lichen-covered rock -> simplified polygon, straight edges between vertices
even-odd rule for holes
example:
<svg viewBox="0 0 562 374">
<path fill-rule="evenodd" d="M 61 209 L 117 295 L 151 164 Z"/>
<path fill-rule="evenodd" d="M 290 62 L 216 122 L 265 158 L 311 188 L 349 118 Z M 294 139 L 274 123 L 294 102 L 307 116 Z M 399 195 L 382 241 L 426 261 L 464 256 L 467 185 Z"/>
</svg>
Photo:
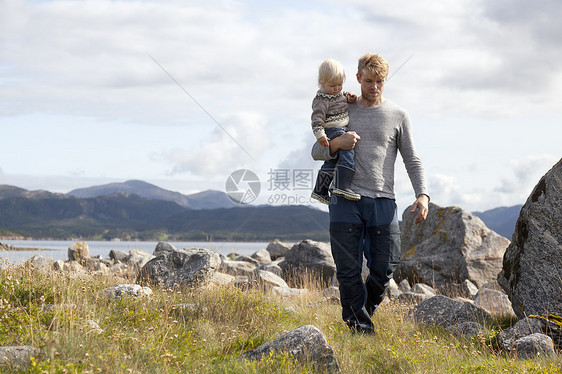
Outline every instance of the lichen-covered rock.
<svg viewBox="0 0 562 374">
<path fill-rule="evenodd" d="M 431 203 L 429 207 L 429 213 L 426 221 L 419 224 L 414 223 L 415 215 L 409 214 L 411 208 L 407 208 L 404 212 L 401 225 L 401 261 L 395 274 L 395 279 L 399 281 L 406 278 L 412 282 L 420 282 L 432 285 L 437 288 L 446 287 L 452 284 L 459 284 L 468 279 L 478 287 L 496 278 L 502 267 L 502 257 L 510 241 L 486 227 L 480 219 L 469 212 L 458 207 L 441 207 Z"/>
<path fill-rule="evenodd" d="M 316 370 L 324 372 L 340 372 L 338 363 L 333 351 L 323 334 L 314 326 L 310 325 L 304 325 L 283 335 L 276 339 L 266 343 L 253 350 L 245 353 L 241 357 L 247 360 L 260 360 L 263 356 L 268 357 L 268 355 L 287 354 L 296 361 L 310 363 L 314 366 Z"/>
<path fill-rule="evenodd" d="M 528 315 L 562 315 L 562 163 L 561 159 L 556 165 L 541 178 L 522 208 L 517 222 L 511 243 L 505 253 L 503 261 L 503 268 L 497 280 L 509 296 L 515 313 L 520 319 Z"/>
<path fill-rule="evenodd" d="M 180 287 L 198 287 L 206 285 L 211 280 L 214 273 L 219 267 L 221 263 L 220 256 L 214 252 L 203 248 L 192 248 L 174 251 L 164 251 L 143 266 L 137 278 L 137 283 L 142 284 L 146 283 L 173 289 L 176 285 Z"/>
<path fill-rule="evenodd" d="M 465 322 L 471 322 L 482 323 L 491 319 L 491 315 L 483 309 L 475 306 L 468 302 L 457 301 L 444 296 L 438 295 L 425 300 L 419 303 L 414 309 L 413 317 L 416 322 L 427 325 L 433 325 L 447 327 L 459 324 Z"/>
</svg>

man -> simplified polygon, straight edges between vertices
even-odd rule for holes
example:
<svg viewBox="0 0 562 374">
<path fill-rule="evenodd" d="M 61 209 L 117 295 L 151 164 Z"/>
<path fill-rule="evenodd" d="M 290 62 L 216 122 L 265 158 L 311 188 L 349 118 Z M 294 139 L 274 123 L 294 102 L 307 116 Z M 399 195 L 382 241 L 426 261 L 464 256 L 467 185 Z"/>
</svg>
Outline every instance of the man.
<svg viewBox="0 0 562 374">
<path fill-rule="evenodd" d="M 422 164 L 415 150 L 410 120 L 406 111 L 381 95 L 388 75 L 388 62 L 376 54 L 367 54 L 359 59 L 357 77 L 361 87 L 361 95 L 355 103 L 349 105 L 349 132 L 335 139 L 327 147 L 315 142 L 311 155 L 317 160 L 326 160 L 336 157 L 338 150 L 354 149 L 356 172 L 351 184 L 351 189 L 362 196 L 358 202 L 332 195 L 329 207 L 331 247 L 337 270 L 343 319 L 354 332 L 373 333 L 372 316 L 382 302 L 386 289 L 400 260 L 400 236 L 394 190 L 394 166 L 398 151 L 402 156 L 416 196 L 411 213 L 417 212 L 415 223 L 423 222 L 427 218 L 429 198 Z M 364 253 L 370 273 L 364 284 L 361 275 Z"/>
</svg>

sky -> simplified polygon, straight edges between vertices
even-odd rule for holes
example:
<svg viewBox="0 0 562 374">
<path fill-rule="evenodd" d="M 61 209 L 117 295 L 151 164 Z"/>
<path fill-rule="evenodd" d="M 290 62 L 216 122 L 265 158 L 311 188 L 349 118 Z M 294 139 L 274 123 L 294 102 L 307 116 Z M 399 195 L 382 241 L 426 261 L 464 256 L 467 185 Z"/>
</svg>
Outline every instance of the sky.
<svg viewBox="0 0 562 374">
<path fill-rule="evenodd" d="M 241 169 L 251 170 L 261 182 L 259 196 L 252 204 L 305 204 L 326 209 L 309 199 L 311 181 L 322 162 L 311 160 L 310 149 L 315 140 L 310 127 L 311 103 L 317 89 L 317 67 L 329 57 L 341 61 L 346 70 L 345 90 L 360 93 L 355 75 L 358 58 L 366 53 L 378 53 L 390 63 L 390 76 L 383 95 L 407 110 L 412 120 L 416 146 L 424 165 L 432 202 L 442 206 L 459 206 L 472 212 L 524 203 L 539 179 L 561 158 L 562 72 L 562 1 L 551 0 L 524 1 L 520 0 L 388 1 L 359 0 L 347 1 L 135 1 L 38 1 L 0 0 L 0 184 L 65 193 L 77 188 L 136 179 L 186 194 L 212 189 L 224 191 L 229 174 Z M 401 160 L 397 161 L 395 188 L 400 212 L 414 201 L 415 196 Z"/>
</svg>

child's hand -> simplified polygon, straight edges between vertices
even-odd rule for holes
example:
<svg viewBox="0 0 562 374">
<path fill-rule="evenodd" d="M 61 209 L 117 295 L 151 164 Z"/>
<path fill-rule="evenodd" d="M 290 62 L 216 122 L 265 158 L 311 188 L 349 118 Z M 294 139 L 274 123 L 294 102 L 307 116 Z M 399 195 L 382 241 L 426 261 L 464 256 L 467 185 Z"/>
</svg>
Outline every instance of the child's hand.
<svg viewBox="0 0 562 374">
<path fill-rule="evenodd" d="M 348 103 L 353 103 L 357 100 L 357 96 L 355 94 L 351 93 L 347 93 L 347 99 Z"/>
<path fill-rule="evenodd" d="M 326 147 L 327 146 L 329 145 L 329 138 L 328 138 L 325 136 L 324 136 L 320 138 L 319 137 L 318 141 L 321 145 Z"/>
</svg>

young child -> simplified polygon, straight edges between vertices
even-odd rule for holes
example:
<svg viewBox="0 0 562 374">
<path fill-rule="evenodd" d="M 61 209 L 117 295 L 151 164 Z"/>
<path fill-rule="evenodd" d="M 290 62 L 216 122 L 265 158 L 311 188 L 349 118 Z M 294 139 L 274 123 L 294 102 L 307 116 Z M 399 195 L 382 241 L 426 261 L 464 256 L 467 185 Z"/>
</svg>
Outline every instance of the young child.
<svg viewBox="0 0 562 374">
<path fill-rule="evenodd" d="M 319 66 L 318 82 L 319 88 L 312 103 L 312 112 L 311 119 L 313 132 L 318 142 L 324 146 L 329 146 L 329 140 L 337 137 L 348 131 L 346 127 L 349 121 L 347 105 L 356 101 L 357 97 L 353 93 L 343 92 L 342 87 L 345 77 L 344 69 L 341 63 L 332 59 L 328 59 Z M 353 192 L 350 187 L 355 170 L 353 150 L 340 150 L 336 159 L 325 161 L 318 174 L 315 186 L 311 197 L 329 205 L 329 188 L 334 176 L 334 170 L 336 177 L 332 193 L 350 200 L 360 200 L 360 195 Z"/>
</svg>

